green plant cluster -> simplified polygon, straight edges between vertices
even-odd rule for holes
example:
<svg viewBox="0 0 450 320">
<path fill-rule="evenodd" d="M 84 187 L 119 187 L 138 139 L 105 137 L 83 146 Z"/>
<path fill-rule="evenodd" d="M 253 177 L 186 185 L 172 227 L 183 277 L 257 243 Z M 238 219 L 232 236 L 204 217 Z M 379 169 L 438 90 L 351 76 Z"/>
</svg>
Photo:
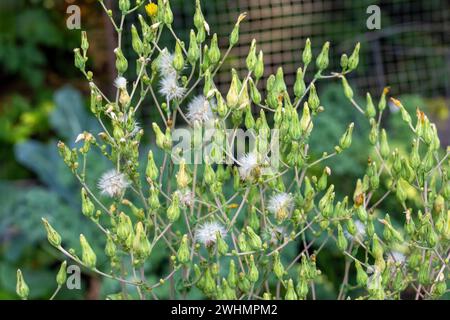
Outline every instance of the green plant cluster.
<svg viewBox="0 0 450 320">
<path fill-rule="evenodd" d="M 264 73 L 264 56 L 253 39 L 246 61 L 247 73 L 243 78 L 233 69 L 229 91 L 223 95 L 215 86 L 213 79 L 239 38 L 239 28 L 246 15 L 240 15 L 229 37 L 229 45 L 224 54 L 219 48 L 217 36 L 205 20 L 198 0 L 188 44 L 183 43 L 172 30 L 173 16 L 169 1 L 160 0 L 145 7 L 148 17 L 139 16 L 140 27 L 132 26 L 130 32 L 136 60 L 135 80 L 129 83 L 125 76 L 129 63 L 121 48 L 124 20 L 144 5 L 142 1 L 119 0 L 120 20 L 116 21 L 103 1 L 99 1 L 117 32 L 119 46 L 115 49 L 117 74 L 115 96 L 110 98 L 95 84 L 95 75 L 88 68 L 89 41 L 86 33 L 82 33 L 81 46 L 74 50 L 75 66 L 86 76 L 91 92 L 90 108 L 101 128 L 99 132 L 84 123 L 75 139 L 77 147 L 71 148 L 62 142 L 57 143 L 59 154 L 80 185 L 81 212 L 96 228 L 105 241 L 104 250 L 93 247 L 92 236 L 84 232 L 79 235 L 79 247 L 67 243 L 68 235 L 46 216 L 42 217 L 49 244 L 88 271 L 121 284 L 121 290 L 109 292 L 110 299 L 155 299 L 166 294 L 173 299 L 185 298 L 193 292 L 209 299 L 316 299 L 318 288 L 329 282 L 331 265 L 318 264 L 325 246 L 333 246 L 344 264 L 345 274 L 333 292 L 336 299 L 402 299 L 407 292 L 413 292 L 416 299 L 438 298 L 446 294 L 450 253 L 449 168 L 449 149 L 442 150 L 436 127 L 419 108 L 413 116 L 399 99 L 388 97 L 388 88 L 376 100 L 368 92 L 364 105 L 356 101 L 346 76 L 358 67 L 360 45 L 341 57 L 341 71 L 328 73 L 330 43 L 325 43 L 318 55 L 314 57 L 309 38 L 301 55 L 303 61 L 290 96 L 281 68 L 267 79 L 265 98 L 261 93 L 263 84 L 258 81 Z M 317 88 L 320 82 L 331 79 L 339 81 L 348 105 L 358 116 L 354 122 L 346 123 L 341 133 L 334 138 L 333 148 L 316 157 L 310 152 L 317 147 L 309 140 L 315 130 L 320 130 L 318 119 L 334 108 L 323 104 Z M 330 158 L 338 158 L 349 150 L 362 121 L 367 123 L 367 147 L 372 152 L 363 171 L 348 194 L 339 195 L 340 185 L 329 182 L 335 170 L 323 164 Z M 145 133 L 135 117 L 147 96 L 161 115 L 161 121 L 152 125 L 156 146 L 142 157 L 141 140 Z M 401 149 L 392 145 L 389 134 L 380 122 L 389 102 L 395 107 L 409 133 L 408 144 Z M 213 130 L 210 153 L 202 163 L 189 161 L 188 154 L 179 152 L 172 137 L 181 129 L 194 134 L 188 151 L 198 160 L 205 146 L 195 134 L 208 128 Z M 237 158 L 228 152 L 231 142 L 224 138 L 229 129 L 234 135 L 243 128 L 254 133 L 255 145 Z M 390 212 L 376 210 L 388 198 L 402 209 L 400 224 L 393 223 Z M 34 289 L 18 269 L 16 292 L 25 300 Z M 88 167 L 97 159 L 91 156 L 97 151 L 110 165 L 110 170 L 100 175 Z M 173 34 L 173 54 L 158 45 L 162 32 Z M 67 262 L 63 262 L 57 274 L 55 296 L 64 284 Z M 160 270 L 156 253 L 162 254 L 167 266 L 158 280 L 148 274 Z M 276 150 L 281 160 L 274 165 L 270 158 Z M 279 136 L 278 149 L 267 140 Z M 307 83 L 305 75 L 313 70 L 313 79 Z M 108 260 L 108 268 L 101 264 L 100 260 Z M 233 159 L 232 163 L 222 162 L 227 157 Z M 57 121 L 58 125 L 64 126 L 71 124 Z M 162 152 L 163 160 L 155 157 Z M 193 97 L 197 88 L 201 94 Z M 317 249 L 308 251 L 314 243 Z"/>
</svg>

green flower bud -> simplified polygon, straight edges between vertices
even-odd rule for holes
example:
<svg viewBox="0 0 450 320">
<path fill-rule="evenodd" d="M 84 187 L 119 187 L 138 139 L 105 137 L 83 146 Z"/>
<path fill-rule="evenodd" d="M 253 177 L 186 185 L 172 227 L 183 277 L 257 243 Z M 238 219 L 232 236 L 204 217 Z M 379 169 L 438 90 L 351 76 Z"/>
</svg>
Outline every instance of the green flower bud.
<svg viewBox="0 0 450 320">
<path fill-rule="evenodd" d="M 97 258 L 94 252 L 86 239 L 83 234 L 80 234 L 80 242 L 82 250 L 82 262 L 88 267 L 94 269 L 96 266 Z"/>
<path fill-rule="evenodd" d="M 300 127 L 303 134 L 307 137 L 309 136 L 313 128 L 313 124 L 312 119 L 310 115 L 310 110 L 307 102 L 305 102 L 304 105 L 302 113 L 302 116 L 300 120 Z"/>
<path fill-rule="evenodd" d="M 388 145 L 387 136 L 385 129 L 382 129 L 381 133 L 380 142 L 380 152 L 383 158 L 386 160 L 390 153 L 389 143 Z"/>
<path fill-rule="evenodd" d="M 75 67 L 84 72 L 85 68 L 86 59 L 81 55 L 80 50 L 81 49 L 78 48 L 74 49 L 74 61 Z"/>
<path fill-rule="evenodd" d="M 108 234 L 105 249 L 105 253 L 109 258 L 113 258 L 116 254 L 116 245 L 115 245 L 113 240 L 111 236 L 109 235 Z"/>
<path fill-rule="evenodd" d="M 83 51 L 84 55 L 86 55 L 86 53 L 89 47 L 89 44 L 86 31 L 82 31 L 81 34 L 81 48 Z"/>
<path fill-rule="evenodd" d="M 29 288 L 25 281 L 21 271 L 22 270 L 18 269 L 17 272 L 16 292 L 18 295 L 22 300 L 26 300 L 28 298 L 29 292 Z"/>
<path fill-rule="evenodd" d="M 382 259 L 384 251 L 382 246 L 380 242 L 379 241 L 378 237 L 375 233 L 373 236 L 372 243 L 372 255 L 377 259 Z"/>
<path fill-rule="evenodd" d="M 420 252 L 416 251 L 411 254 L 408 259 L 408 266 L 412 269 L 416 269 L 421 263 L 421 256 Z"/>
<path fill-rule="evenodd" d="M 402 158 L 401 163 L 401 168 L 400 173 L 403 178 L 410 183 L 412 182 L 415 176 L 415 172 L 411 166 L 410 165 L 408 160 L 404 158 Z"/>
<path fill-rule="evenodd" d="M 388 214 L 386 214 L 385 219 L 386 223 L 382 224 L 384 225 L 383 234 L 383 239 L 388 242 L 390 242 L 391 241 L 393 237 L 391 228 L 390 227 L 390 218 Z"/>
<path fill-rule="evenodd" d="M 349 148 L 351 146 L 352 140 L 352 136 L 354 125 L 353 121 L 348 127 L 346 131 L 342 137 L 341 138 L 339 144 L 340 148 L 345 149 Z"/>
<path fill-rule="evenodd" d="M 229 249 L 228 245 L 222 237 L 222 236 L 219 231 L 216 234 L 216 240 L 217 250 L 220 255 L 225 255 L 227 254 Z"/>
<path fill-rule="evenodd" d="M 369 135 L 369 141 L 372 145 L 376 145 L 376 144 L 378 140 L 378 125 L 375 119 L 370 119 L 371 129 Z"/>
<path fill-rule="evenodd" d="M 298 117 L 296 110 L 295 109 L 291 112 L 293 113 L 290 123 L 289 121 L 289 132 L 291 137 L 295 140 L 299 140 L 301 136 L 302 132 L 299 118 Z"/>
<path fill-rule="evenodd" d="M 328 56 L 330 43 L 328 42 L 326 42 L 323 46 L 321 52 L 317 58 L 316 61 L 316 65 L 320 72 L 321 71 L 322 71 L 328 67 L 329 63 L 329 58 Z"/>
<path fill-rule="evenodd" d="M 318 191 L 322 191 L 326 189 L 327 187 L 327 179 L 330 174 L 331 174 L 331 170 L 329 167 L 325 167 L 325 168 L 322 173 L 321 178 L 320 176 L 319 180 L 317 184 L 317 187 Z"/>
<path fill-rule="evenodd" d="M 201 8 L 200 4 L 200 0 L 196 0 L 195 12 L 193 20 L 194 22 L 195 27 L 198 29 L 203 29 L 204 27 L 204 17 Z"/>
<path fill-rule="evenodd" d="M 264 300 L 271 300 L 271 294 L 268 292 L 264 292 L 262 298 Z"/>
<path fill-rule="evenodd" d="M 157 187 L 156 189 L 153 185 L 151 186 L 150 187 L 150 196 L 148 199 L 148 205 L 151 207 L 149 208 L 155 210 L 158 209 L 160 206 L 159 199 L 158 192 L 159 194 Z"/>
<path fill-rule="evenodd" d="M 209 185 L 216 181 L 216 176 L 214 171 L 209 163 L 208 162 L 205 166 L 204 177 L 204 181 Z"/>
<path fill-rule="evenodd" d="M 372 118 L 375 117 L 376 114 L 376 110 L 370 94 L 371 93 L 367 93 L 366 96 L 366 111 L 365 113 L 368 118 Z"/>
<path fill-rule="evenodd" d="M 254 38 L 251 43 L 251 44 L 248 55 L 247 54 L 246 63 L 247 69 L 250 71 L 254 71 L 256 64 L 257 60 L 256 53 L 256 41 Z"/>
<path fill-rule="evenodd" d="M 431 227 L 427 235 L 426 241 L 429 247 L 434 248 L 439 240 L 437 235 Z"/>
<path fill-rule="evenodd" d="M 67 275 L 66 269 L 67 265 L 67 261 L 64 261 L 61 265 L 56 277 L 56 281 L 58 285 L 58 286 L 62 286 L 66 283 Z"/>
<path fill-rule="evenodd" d="M 353 52 L 349 58 L 348 61 L 348 70 L 353 70 L 357 68 L 359 61 L 359 57 L 360 43 L 358 42 L 355 47 Z"/>
<path fill-rule="evenodd" d="M 179 219 L 180 215 L 179 199 L 177 194 L 174 194 L 172 201 L 172 202 L 168 208 L 167 211 L 167 217 L 169 220 L 169 221 L 173 223 Z"/>
<path fill-rule="evenodd" d="M 255 125 L 255 121 L 252 114 L 251 108 L 246 108 L 245 114 L 245 118 L 244 122 L 247 129 L 252 129 Z"/>
<path fill-rule="evenodd" d="M 433 132 L 433 138 L 430 144 L 430 148 L 431 148 L 434 150 L 438 150 L 440 147 L 440 141 L 436 126 L 435 124 L 431 124 L 432 134 Z"/>
<path fill-rule="evenodd" d="M 294 289 L 293 279 L 289 279 L 287 286 L 287 292 L 286 290 L 285 300 L 297 300 L 297 295 Z"/>
<path fill-rule="evenodd" d="M 176 175 L 176 180 L 178 188 L 182 189 L 186 188 L 189 184 L 191 180 L 191 179 L 186 169 L 186 164 L 184 159 L 182 159 L 179 165 L 179 169 Z"/>
<path fill-rule="evenodd" d="M 313 113 L 316 113 L 317 109 L 318 109 L 320 104 L 320 100 L 317 94 L 316 89 L 314 84 L 311 84 L 310 87 L 309 95 L 308 100 L 308 105 L 311 109 Z"/>
<path fill-rule="evenodd" d="M 435 161 L 433 150 L 430 147 L 424 157 L 422 165 L 423 165 L 423 169 L 427 172 L 431 170 L 433 168 Z"/>
<path fill-rule="evenodd" d="M 347 53 L 346 55 L 345 53 L 341 55 L 340 64 L 341 67 L 343 71 L 346 71 L 348 66 L 348 58 Z"/>
<path fill-rule="evenodd" d="M 374 190 L 378 189 L 379 185 L 379 181 L 380 181 L 378 174 L 375 174 L 369 178 L 371 179 L 369 180 L 371 189 Z M 376 171 L 376 167 L 374 164 L 375 169 Z"/>
<path fill-rule="evenodd" d="M 237 298 L 235 290 L 231 288 L 226 279 L 223 278 L 222 281 L 223 294 L 223 298 L 226 300 L 236 300 Z"/>
<path fill-rule="evenodd" d="M 228 283 L 230 286 L 230 287 L 234 288 L 237 286 L 238 282 L 238 275 L 237 275 L 235 263 L 233 259 L 231 259 L 229 265 L 229 270 L 227 278 Z"/>
<path fill-rule="evenodd" d="M 47 238 L 50 244 L 51 244 L 56 247 L 59 247 L 61 243 L 61 237 L 58 233 L 49 223 L 46 219 L 42 218 L 45 228 L 47 232 Z"/>
<path fill-rule="evenodd" d="M 306 90 L 306 87 L 304 79 L 304 74 L 302 70 L 302 68 L 298 68 L 297 71 L 296 76 L 296 80 L 294 84 L 294 93 L 295 97 L 299 98 L 302 97 Z"/>
<path fill-rule="evenodd" d="M 245 274 L 241 272 L 239 275 L 238 287 L 241 291 L 245 293 L 249 292 L 252 286 L 252 285 L 249 279 L 245 275 Z"/>
<path fill-rule="evenodd" d="M 240 83 L 237 73 L 235 69 L 232 69 L 232 79 L 230 87 L 226 97 L 227 106 L 230 108 L 234 108 L 238 106 L 239 99 Z"/>
<path fill-rule="evenodd" d="M 404 228 L 406 232 L 409 236 L 413 236 L 416 230 L 414 221 L 411 217 L 411 214 L 409 210 L 407 210 L 406 213 L 406 219 Z"/>
<path fill-rule="evenodd" d="M 190 255 L 188 241 L 188 236 L 186 235 L 185 234 L 182 238 L 180 246 L 177 252 L 177 258 L 180 263 L 183 264 L 187 263 L 189 261 Z"/>
<path fill-rule="evenodd" d="M 362 287 L 364 287 L 367 285 L 368 277 L 367 273 L 364 271 L 359 261 L 356 261 L 355 264 L 356 270 L 357 272 L 356 276 L 357 284 Z"/>
<path fill-rule="evenodd" d="M 274 254 L 273 270 L 275 275 L 281 280 L 282 280 L 285 273 L 285 269 L 281 261 L 280 256 L 278 251 L 275 251 Z"/>
<path fill-rule="evenodd" d="M 257 88 L 257 87 L 253 80 L 250 77 L 249 81 L 250 85 L 250 96 L 253 102 L 258 105 L 259 103 L 260 105 L 262 98 L 261 100 L 261 95 Z"/>
<path fill-rule="evenodd" d="M 178 41 L 175 46 L 175 50 L 174 55 L 173 62 L 172 64 L 175 70 L 179 72 L 184 69 L 184 63 L 185 63 L 182 50 L 181 45 Z"/>
<path fill-rule="evenodd" d="M 171 9 L 170 5 L 170 1 L 166 1 L 165 3 L 164 10 L 164 23 L 169 26 L 173 23 L 173 19 L 174 19 L 172 10 Z"/>
<path fill-rule="evenodd" d="M 217 34 L 214 34 L 211 41 L 210 48 L 208 52 L 208 56 L 211 64 L 214 65 L 219 62 L 221 54 L 218 45 Z"/>
<path fill-rule="evenodd" d="M 122 14 L 126 14 L 130 9 L 131 3 L 130 5 L 130 0 L 119 0 L 119 9 L 121 10 Z"/>
<path fill-rule="evenodd" d="M 124 242 L 128 239 L 133 230 L 132 225 L 131 219 L 125 213 L 121 212 L 119 215 L 119 222 L 117 225 L 116 233 L 120 241 Z"/>
<path fill-rule="evenodd" d="M 256 80 L 260 79 L 263 76 L 264 72 L 264 66 L 263 53 L 260 49 L 257 60 L 255 65 L 253 74 L 254 74 Z"/>
<path fill-rule="evenodd" d="M 385 87 L 380 98 L 380 100 L 378 104 L 378 108 L 380 112 L 380 113 L 385 109 L 386 105 L 386 95 L 387 95 L 389 91 L 389 87 Z"/>
<path fill-rule="evenodd" d="M 94 215 L 95 208 L 94 204 L 93 204 L 88 195 L 85 188 L 84 187 L 81 189 L 82 207 L 82 213 L 87 217 L 92 217 L 93 213 Z"/>
<path fill-rule="evenodd" d="M 206 295 L 211 296 L 215 293 L 216 289 L 216 285 L 210 268 L 206 268 L 204 275 L 204 284 L 203 291 L 204 291 Z"/>
<path fill-rule="evenodd" d="M 156 166 L 154 159 L 152 150 L 149 150 L 147 159 L 146 176 L 147 180 L 149 183 L 156 180 L 158 176 L 158 169 Z"/>
<path fill-rule="evenodd" d="M 144 51 L 144 48 L 142 40 L 141 40 L 137 30 L 133 23 L 132 27 L 131 25 L 132 42 L 132 46 L 134 51 L 140 56 L 142 56 Z"/>
<path fill-rule="evenodd" d="M 191 30 L 190 33 L 190 39 L 188 52 L 187 57 L 188 60 L 191 65 L 194 65 L 199 58 L 200 56 L 200 51 L 199 47 L 197 43 L 196 36 L 194 30 Z"/>
<path fill-rule="evenodd" d="M 220 93 L 218 92 L 216 92 L 215 97 L 216 97 L 217 107 L 217 112 L 219 115 L 219 116 L 223 118 L 224 117 L 227 115 L 228 111 L 227 105 L 225 103 Z"/>
<path fill-rule="evenodd" d="M 338 232 L 337 243 L 338 248 L 342 251 L 345 251 L 348 245 L 348 242 L 344 234 L 342 226 L 339 223 L 337 227 L 338 228 Z"/>
<path fill-rule="evenodd" d="M 135 257 L 133 257 L 139 259 L 138 260 L 142 259 L 144 260 L 150 255 L 151 251 L 151 245 L 147 237 L 145 232 L 144 227 L 141 221 L 139 221 L 136 226 L 135 235 L 133 242 L 133 252 L 135 253 Z"/>
<path fill-rule="evenodd" d="M 418 282 L 423 285 L 428 285 L 430 282 L 431 281 L 430 276 L 430 271 L 429 264 L 427 263 L 421 263 L 419 267 L 419 271 L 417 276 L 418 278 Z"/>
<path fill-rule="evenodd" d="M 366 210 L 363 205 L 356 207 L 356 214 L 359 220 L 363 222 L 366 222 L 368 215 Z"/>
<path fill-rule="evenodd" d="M 262 247 L 262 242 L 261 238 L 254 232 L 254 230 L 249 226 L 246 227 L 246 232 L 248 239 L 248 243 L 252 249 L 256 250 L 260 250 Z"/>
<path fill-rule="evenodd" d="M 254 284 L 258 280 L 259 276 L 259 272 L 255 263 L 253 255 L 250 255 L 249 269 L 248 274 L 248 278 L 250 282 Z"/>
<path fill-rule="evenodd" d="M 344 93 L 346 97 L 350 100 L 354 99 L 353 98 L 353 91 L 345 77 L 342 76 L 342 84 L 344 89 Z"/>
<path fill-rule="evenodd" d="M 400 202 L 404 202 L 407 198 L 407 191 L 406 191 L 409 186 L 408 182 L 406 181 L 402 178 L 400 178 L 397 183 L 396 190 L 396 195 L 398 199 Z"/>
<path fill-rule="evenodd" d="M 202 44 L 205 41 L 206 37 L 206 32 L 204 27 L 201 27 L 203 28 L 197 30 L 197 33 L 196 40 L 198 44 Z M 204 56 L 206 61 L 210 59 L 206 56 Z"/>
<path fill-rule="evenodd" d="M 305 279 L 301 278 L 300 278 L 297 284 L 296 289 L 298 295 L 298 299 L 299 299 L 303 300 L 307 298 L 308 291 L 309 291 L 308 287 L 308 283 Z"/>
<path fill-rule="evenodd" d="M 128 62 L 124 55 L 123 54 L 121 49 L 120 48 L 116 48 L 114 51 L 114 52 L 116 56 L 116 63 L 115 63 L 117 71 L 118 71 L 119 75 L 121 75 L 125 73 L 127 71 L 128 67 Z"/>
<path fill-rule="evenodd" d="M 164 148 L 165 140 L 165 136 L 159 127 L 156 123 L 153 123 L 152 126 L 155 133 L 156 139 L 156 143 L 158 147 L 162 149 Z"/>
<path fill-rule="evenodd" d="M 250 98 L 248 92 L 248 87 L 247 82 L 246 82 L 241 89 L 240 92 L 238 103 L 239 111 L 242 111 L 242 109 L 249 108 L 250 106 Z"/>
<path fill-rule="evenodd" d="M 303 63 L 306 67 L 310 63 L 312 59 L 311 42 L 309 38 L 307 38 L 304 50 L 303 49 L 302 57 Z"/>
<path fill-rule="evenodd" d="M 239 249 L 243 252 L 245 252 L 249 251 L 249 247 L 247 241 L 246 236 L 244 232 L 241 232 L 238 237 L 238 243 Z"/>
<path fill-rule="evenodd" d="M 230 35 L 230 39 L 229 37 L 230 43 L 230 47 L 233 47 L 238 42 L 239 38 L 239 26 L 241 21 L 246 17 L 246 13 L 244 13 L 239 16 L 235 25 Z"/>
<path fill-rule="evenodd" d="M 443 276 L 443 274 L 441 274 L 441 275 L 443 279 L 439 279 L 439 280 L 434 286 L 433 295 L 438 298 L 444 295 L 447 291 L 447 287 L 446 282 Z"/>
<path fill-rule="evenodd" d="M 284 79 L 284 75 L 283 68 L 281 67 L 279 67 L 275 76 L 275 80 L 273 89 L 276 93 L 280 93 L 286 91 L 287 89 Z"/>
</svg>

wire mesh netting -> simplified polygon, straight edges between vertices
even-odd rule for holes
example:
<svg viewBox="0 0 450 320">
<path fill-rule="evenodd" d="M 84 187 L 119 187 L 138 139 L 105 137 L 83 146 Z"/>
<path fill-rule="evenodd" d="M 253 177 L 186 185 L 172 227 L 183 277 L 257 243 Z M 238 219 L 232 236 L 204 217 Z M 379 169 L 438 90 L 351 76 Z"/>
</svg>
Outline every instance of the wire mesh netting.
<svg viewBox="0 0 450 320">
<path fill-rule="evenodd" d="M 362 45 L 360 64 L 358 69 L 351 77 L 352 83 L 362 92 L 368 91 L 379 92 L 385 86 L 391 86 L 394 94 L 416 93 L 426 97 L 450 97 L 450 3 L 445 0 L 395 0 L 389 1 L 345 0 L 339 1 L 325 0 L 201 0 L 204 14 L 212 29 L 222 40 L 221 47 L 224 51 L 228 45 L 228 36 L 240 12 L 248 12 L 246 20 L 241 25 L 240 41 L 238 46 L 233 49 L 219 76 L 217 85 L 221 89 L 227 89 L 231 67 L 243 72 L 245 60 L 251 40 L 255 37 L 259 48 L 264 50 L 266 77 L 280 66 L 284 68 L 287 84 L 292 85 L 295 79 L 296 68 L 301 65 L 301 54 L 306 38 L 310 37 L 313 42 L 313 48 L 317 54 L 325 40 L 333 43 L 330 51 L 331 67 L 338 71 L 341 53 L 351 53 L 356 42 L 360 41 Z M 187 42 L 189 30 L 193 27 L 192 19 L 195 9 L 195 0 L 176 0 L 171 2 L 174 15 L 174 29 Z M 369 30 L 365 24 L 370 15 L 366 11 L 369 5 L 379 5 L 381 12 L 381 30 Z M 167 43 L 170 49 L 169 39 L 167 34 Z"/>
<path fill-rule="evenodd" d="M 400 0 L 377 3 L 381 10 L 381 30 L 368 30 L 366 24 L 368 16 L 365 9 L 374 2 L 369 1 L 293 0 L 209 0 L 202 3 L 206 19 L 222 40 L 221 46 L 225 49 L 227 45 L 227 38 L 240 12 L 247 12 L 248 16 L 245 23 L 241 25 L 240 43 L 231 53 L 219 76 L 218 87 L 226 87 L 229 80 L 229 69 L 233 67 L 241 71 L 245 66 L 244 62 L 251 41 L 254 37 L 265 54 L 266 75 L 274 72 L 277 67 L 284 66 L 287 84 L 291 86 L 295 79 L 295 72 L 300 63 L 301 51 L 307 37 L 313 38 L 313 45 L 317 52 L 325 41 L 332 41 L 331 57 L 334 67 L 338 68 L 340 55 L 345 52 L 350 52 L 357 41 L 362 41 L 362 55 L 360 67 L 353 77 L 353 81 L 361 91 L 380 89 L 389 84 L 397 93 L 417 93 L 428 97 L 441 96 L 450 97 L 449 73 L 450 69 L 450 6 L 447 1 Z M 185 40 L 192 25 L 191 19 L 195 9 L 193 0 L 176 0 L 172 4 L 175 17 L 174 28 Z"/>
</svg>

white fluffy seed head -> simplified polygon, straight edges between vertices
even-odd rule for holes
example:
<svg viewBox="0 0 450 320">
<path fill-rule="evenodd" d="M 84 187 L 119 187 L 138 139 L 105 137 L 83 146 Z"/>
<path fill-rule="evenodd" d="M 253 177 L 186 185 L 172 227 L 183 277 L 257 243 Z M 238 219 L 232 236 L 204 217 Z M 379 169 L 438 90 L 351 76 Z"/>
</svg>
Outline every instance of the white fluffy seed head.
<svg viewBox="0 0 450 320">
<path fill-rule="evenodd" d="M 194 194 L 192 191 L 188 190 L 182 191 L 178 190 L 176 192 L 178 196 L 178 198 L 180 202 L 183 206 L 192 206 L 194 202 L 195 198 Z"/>
<path fill-rule="evenodd" d="M 397 264 L 403 264 L 406 260 L 406 256 L 402 252 L 395 250 L 394 250 L 389 253 L 387 253 L 386 261 L 391 262 Z"/>
<path fill-rule="evenodd" d="M 139 132 L 142 129 L 139 123 L 137 122 L 135 122 L 133 128 L 134 129 L 130 132 L 130 136 L 132 137 L 135 137 Z"/>
<path fill-rule="evenodd" d="M 174 76 L 176 75 L 176 71 L 173 66 L 174 54 L 170 53 L 169 53 L 167 49 L 164 49 L 161 54 L 159 58 L 159 62 L 158 69 L 160 73 L 160 75 L 164 77 L 169 76 Z"/>
<path fill-rule="evenodd" d="M 381 280 L 382 282 L 381 274 L 380 270 L 376 267 L 374 267 L 373 272 L 373 273 L 369 278 L 368 276 L 367 287 L 370 290 L 376 291 L 380 289 L 381 289 L 382 285 Z"/>
<path fill-rule="evenodd" d="M 283 192 L 274 195 L 270 198 L 268 204 L 267 208 L 272 214 L 276 214 L 282 210 L 286 210 L 288 211 L 292 208 L 293 200 L 291 195 Z"/>
<path fill-rule="evenodd" d="M 217 233 L 219 233 L 223 239 L 226 235 L 226 229 L 219 223 L 214 221 L 212 222 L 207 222 L 203 224 L 199 227 L 198 228 L 195 233 L 195 237 L 196 241 L 202 244 L 207 247 L 211 246 L 212 245 L 216 242 L 217 238 Z"/>
<path fill-rule="evenodd" d="M 198 95 L 192 99 L 188 105 L 188 109 L 187 116 L 190 121 L 194 122 L 196 121 L 202 123 L 209 121 L 214 119 L 214 115 L 212 111 L 215 107 L 215 103 L 213 99 L 208 100 L 202 95 Z"/>
<path fill-rule="evenodd" d="M 114 81 L 114 86 L 118 88 L 119 89 L 126 89 L 127 85 L 127 79 L 121 76 L 118 76 Z"/>
<path fill-rule="evenodd" d="M 358 241 L 363 241 L 366 235 L 366 226 L 360 220 L 356 220 L 355 223 L 356 230 L 356 234 L 354 236 L 350 234 L 347 230 L 344 231 L 344 235 L 350 240 L 354 240 L 354 239 Z"/>
<path fill-rule="evenodd" d="M 239 169 L 239 173 L 242 180 L 249 180 L 252 178 L 254 171 L 258 166 L 258 159 L 257 154 L 252 152 L 244 155 L 239 158 L 238 161 L 240 165 Z"/>
<path fill-rule="evenodd" d="M 269 239 L 270 244 L 275 246 L 285 242 L 285 241 L 288 237 L 288 235 L 285 228 L 280 226 L 275 226 L 271 228 L 269 228 L 270 241 Z"/>
<path fill-rule="evenodd" d="M 128 180 L 124 174 L 119 172 L 114 169 L 108 171 L 101 176 L 98 183 L 98 187 L 103 195 L 111 197 L 118 197 L 122 195 L 130 184 Z"/>
<path fill-rule="evenodd" d="M 160 82 L 160 88 L 159 92 L 170 101 L 171 100 L 175 99 L 179 99 L 183 97 L 186 90 L 185 88 L 179 86 L 175 75 L 169 75 L 171 74 L 168 75 L 163 77 Z"/>
</svg>

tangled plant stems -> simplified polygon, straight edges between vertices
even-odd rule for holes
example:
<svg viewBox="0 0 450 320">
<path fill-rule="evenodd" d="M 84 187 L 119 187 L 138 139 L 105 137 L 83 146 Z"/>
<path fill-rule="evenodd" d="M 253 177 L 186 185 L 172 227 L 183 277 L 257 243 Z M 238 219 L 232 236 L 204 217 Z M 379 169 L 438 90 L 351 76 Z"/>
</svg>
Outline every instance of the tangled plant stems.
<svg viewBox="0 0 450 320">
<path fill-rule="evenodd" d="M 342 55 L 341 71 L 327 74 L 329 43 L 325 43 L 319 55 L 315 58 L 316 74 L 307 86 L 304 74 L 312 68 L 313 56 L 309 38 L 302 53 L 303 67 L 298 69 L 292 97 L 288 93 L 281 68 L 268 78 L 263 99 L 260 80 L 264 73 L 263 52 L 256 49 L 256 40 L 252 42 L 246 61 L 248 72 L 242 80 L 234 69 L 230 88 L 224 97 L 215 86 L 214 77 L 239 39 L 239 27 L 246 14 L 240 15 L 229 37 L 229 44 L 225 54 L 219 49 L 217 35 L 210 36 L 210 28 L 205 20 L 198 0 L 188 44 L 183 43 L 172 30 L 173 16 L 169 0 L 161 0 L 145 5 L 146 17 L 139 15 L 140 26 L 131 26 L 132 45 L 137 58 L 134 82 L 125 78 L 130 57 L 125 57 L 122 48 L 125 18 L 145 4 L 141 1 L 119 0 L 120 22 L 115 21 L 112 11 L 100 0 L 117 33 L 115 97 L 108 98 L 96 84 L 93 73 L 86 69 L 89 44 L 86 33 L 82 32 L 81 47 L 74 50 L 76 67 L 87 77 L 91 92 L 91 110 L 103 128 L 103 132 L 81 133 L 76 142 L 82 146 L 70 150 L 62 141 L 58 145 L 61 156 L 81 185 L 82 213 L 95 224 L 106 239 L 105 252 L 94 252 L 85 236 L 80 235 L 81 252 L 64 248 L 64 238 L 43 218 L 49 242 L 67 257 L 94 273 L 121 282 L 122 291 L 111 295 L 116 298 L 158 299 L 158 287 L 170 282 L 170 298 L 182 299 L 194 286 L 210 299 L 316 299 L 315 285 L 328 276 L 315 265 L 324 245 L 336 245 L 345 264 L 345 273 L 336 299 L 346 299 L 350 296 L 361 299 L 400 299 L 405 290 L 413 291 L 416 299 L 438 298 L 447 292 L 450 251 L 449 170 L 449 150 L 442 151 L 435 126 L 419 108 L 416 123 L 399 100 L 391 98 L 411 132 L 411 147 L 404 150 L 392 149 L 386 131 L 381 126 L 381 116 L 386 107 L 388 90 L 384 90 L 376 107 L 370 93 L 364 108 L 353 99 L 353 91 L 345 76 L 358 66 L 359 43 L 350 56 Z M 340 80 L 350 105 L 371 123 L 369 139 L 374 157 L 369 159 L 365 175 L 356 181 L 354 193 L 341 199 L 335 198 L 335 186 L 327 182 L 333 170 L 320 167 L 326 159 L 337 156 L 352 144 L 353 122 L 336 140 L 336 148 L 318 159 L 312 159 L 308 142 L 317 116 L 324 110 L 315 86 L 322 79 Z M 163 163 L 156 163 L 151 150 L 145 163 L 139 163 L 140 141 L 144 133 L 136 121 L 136 114 L 146 98 L 152 100 L 162 120 L 152 124 L 157 147 L 164 155 Z M 151 283 L 146 277 L 154 247 L 162 244 L 170 268 L 159 282 Z M 98 148 L 111 163 L 111 170 L 98 177 L 92 177 L 86 169 L 91 148 Z M 401 215 L 404 225 L 393 225 L 388 214 L 380 214 L 376 208 L 387 198 L 396 199 L 403 209 Z M 243 127 L 255 140 L 247 152 L 234 157 L 234 140 Z M 172 135 L 180 128 L 193 137 L 184 152 L 173 145 Z M 28 297 L 29 289 L 19 269 L 17 275 L 17 294 L 24 299 Z M 203 158 L 204 141 L 194 133 L 212 130 L 209 154 Z M 173 35 L 173 48 L 161 48 L 158 44 L 163 31 Z M 109 270 L 98 270 L 97 255 L 106 255 L 110 262 Z M 57 293 L 66 280 L 65 261 L 57 275 Z M 285 249 L 302 244 L 302 248 L 294 259 L 287 260 Z M 410 194 L 420 194 L 421 199 L 413 203 Z M 88 185 L 87 178 L 98 180 L 98 185 Z M 224 188 L 233 189 L 233 195 L 225 196 Z M 387 186 L 387 192 L 378 192 L 380 185 Z M 311 170 L 322 171 L 319 177 L 312 175 Z M 145 177 L 138 169 L 145 166 Z M 318 250 L 311 253 L 313 243 Z"/>
</svg>

